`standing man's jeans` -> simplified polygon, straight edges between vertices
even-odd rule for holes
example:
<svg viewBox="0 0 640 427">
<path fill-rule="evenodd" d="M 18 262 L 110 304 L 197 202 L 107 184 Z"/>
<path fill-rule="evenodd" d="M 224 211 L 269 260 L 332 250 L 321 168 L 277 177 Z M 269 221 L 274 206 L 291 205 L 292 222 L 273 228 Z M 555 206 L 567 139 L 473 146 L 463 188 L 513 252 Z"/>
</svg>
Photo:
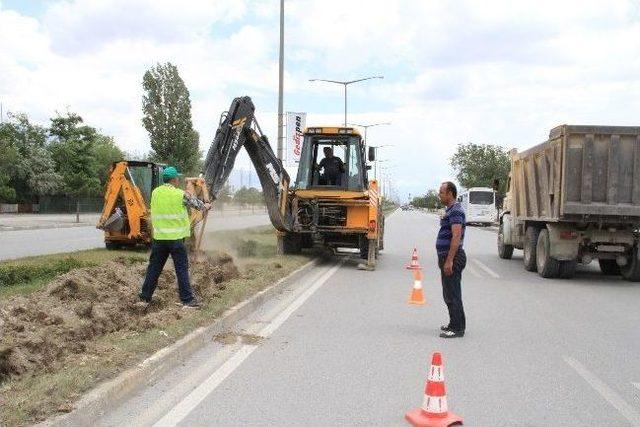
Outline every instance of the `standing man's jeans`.
<svg viewBox="0 0 640 427">
<path fill-rule="evenodd" d="M 188 259 L 187 250 L 182 239 L 178 240 L 153 240 L 152 245 L 149 263 L 140 296 L 143 300 L 150 301 L 156 288 L 158 279 L 161 273 L 169 255 L 172 257 L 178 282 L 180 300 L 184 303 L 190 302 L 194 297 L 190 286 L 188 268 Z"/>
<path fill-rule="evenodd" d="M 448 308 L 450 319 L 449 328 L 456 332 L 464 332 L 466 327 L 466 320 L 462 301 L 461 282 L 462 272 L 466 265 L 466 255 L 463 249 L 459 249 L 454 258 L 453 265 L 453 274 L 447 277 L 444 272 L 444 264 L 447 256 L 439 255 L 438 264 L 440 268 L 443 291 L 443 298 Z"/>
</svg>

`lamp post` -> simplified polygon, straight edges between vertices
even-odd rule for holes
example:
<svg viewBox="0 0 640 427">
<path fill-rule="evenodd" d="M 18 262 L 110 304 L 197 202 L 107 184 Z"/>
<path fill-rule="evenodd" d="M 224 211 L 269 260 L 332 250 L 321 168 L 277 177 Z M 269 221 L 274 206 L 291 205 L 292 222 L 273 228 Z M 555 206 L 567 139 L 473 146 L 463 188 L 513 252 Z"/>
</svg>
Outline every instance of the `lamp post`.
<svg viewBox="0 0 640 427">
<path fill-rule="evenodd" d="M 347 127 L 347 86 L 351 84 L 372 79 L 383 79 L 385 76 L 371 76 L 363 78 L 349 81 L 340 81 L 321 79 L 309 79 L 310 82 L 320 81 L 329 83 L 340 84 L 344 86 L 344 126 Z"/>
<path fill-rule="evenodd" d="M 352 126 L 356 126 L 364 128 L 364 137 L 365 145 L 367 142 L 367 131 L 369 127 L 372 127 L 384 125 L 391 125 L 391 123 L 389 122 L 380 122 L 382 123 L 377 123 L 369 124 L 365 125 L 361 124 L 350 123 L 349 125 Z"/>
<path fill-rule="evenodd" d="M 280 0 L 280 29 L 279 52 L 279 80 L 278 103 L 278 129 L 277 152 L 277 158 L 282 161 L 283 159 L 283 100 L 284 67 L 284 0 Z"/>
</svg>

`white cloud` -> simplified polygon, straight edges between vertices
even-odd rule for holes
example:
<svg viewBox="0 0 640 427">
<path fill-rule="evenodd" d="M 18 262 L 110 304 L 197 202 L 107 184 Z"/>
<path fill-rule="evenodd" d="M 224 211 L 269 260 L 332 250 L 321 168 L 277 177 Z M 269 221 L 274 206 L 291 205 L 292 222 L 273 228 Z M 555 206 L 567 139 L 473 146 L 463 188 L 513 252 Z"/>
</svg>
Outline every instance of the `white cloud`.
<svg viewBox="0 0 640 427">
<path fill-rule="evenodd" d="M 208 35 L 216 23 L 234 21 L 242 17 L 246 12 L 246 5 L 244 1 L 228 0 L 218 0 L 214 2 L 206 0 L 191 0 L 187 3 L 174 0 L 94 0 L 90 1 L 74 0 L 55 3 L 49 8 L 44 20 L 51 36 L 53 49 L 57 51 L 70 55 L 98 50 L 105 44 L 118 40 L 144 40 L 162 43 L 172 43 L 193 41 L 200 37 Z"/>
<path fill-rule="evenodd" d="M 309 77 L 347 79 L 382 73 L 386 79 L 361 84 L 350 90 L 349 122 L 393 122 L 393 126 L 371 129 L 369 141 L 396 145 L 383 153 L 389 160 L 386 173 L 406 192 L 419 193 L 452 175 L 447 162 L 457 143 L 472 141 L 524 148 L 544 140 L 550 128 L 563 122 L 580 123 L 636 124 L 640 102 L 632 94 L 640 92 L 640 9 L 635 1 L 451 1 L 287 0 L 286 5 L 285 109 L 309 111 L 309 121 L 342 122 L 342 88 L 308 82 Z M 253 96 L 259 121 L 275 147 L 276 133 L 277 60 L 279 3 L 256 0 L 192 0 L 188 2 L 140 0 L 53 1 L 42 17 L 37 19 L 0 7 L 0 97 L 6 109 L 25 112 L 41 123 L 67 107 L 80 113 L 89 123 L 114 136 L 125 150 L 141 152 L 148 149 L 147 135 L 141 125 L 141 81 L 144 71 L 157 62 L 175 62 L 192 95 L 194 125 L 201 135 L 201 148 L 206 151 L 215 131 L 219 115 L 237 95 Z M 249 167 L 246 157 L 238 165 Z"/>
</svg>

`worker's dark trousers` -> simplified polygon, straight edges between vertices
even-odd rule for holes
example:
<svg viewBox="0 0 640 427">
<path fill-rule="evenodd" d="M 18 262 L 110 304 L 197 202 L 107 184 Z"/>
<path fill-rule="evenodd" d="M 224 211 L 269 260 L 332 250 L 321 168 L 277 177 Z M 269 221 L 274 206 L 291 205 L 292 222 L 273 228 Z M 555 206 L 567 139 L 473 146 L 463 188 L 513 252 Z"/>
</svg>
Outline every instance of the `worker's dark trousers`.
<svg viewBox="0 0 640 427">
<path fill-rule="evenodd" d="M 454 258 L 453 267 L 453 274 L 447 277 L 444 272 L 444 264 L 447 256 L 439 256 L 438 262 L 441 272 L 441 276 L 443 291 L 443 298 L 448 308 L 450 319 L 449 326 L 451 330 L 458 332 L 464 332 L 466 327 L 466 320 L 462 300 L 461 284 L 462 272 L 466 265 L 466 255 L 463 249 L 459 249 Z"/>
<path fill-rule="evenodd" d="M 182 238 L 179 240 L 153 240 L 152 244 L 151 253 L 145 279 L 142 288 L 140 296 L 143 300 L 151 301 L 152 296 L 156 288 L 158 279 L 161 273 L 169 255 L 172 257 L 178 282 L 180 300 L 184 303 L 190 302 L 194 297 L 189 282 L 187 250 Z"/>
</svg>

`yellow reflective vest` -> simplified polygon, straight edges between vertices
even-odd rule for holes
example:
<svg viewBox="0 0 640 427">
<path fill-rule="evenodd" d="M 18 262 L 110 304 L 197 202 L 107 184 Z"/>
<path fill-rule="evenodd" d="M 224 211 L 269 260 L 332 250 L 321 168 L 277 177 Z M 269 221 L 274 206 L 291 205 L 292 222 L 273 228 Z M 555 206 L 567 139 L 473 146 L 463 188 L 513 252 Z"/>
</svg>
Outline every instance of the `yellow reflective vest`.
<svg viewBox="0 0 640 427">
<path fill-rule="evenodd" d="M 190 225 L 187 209 L 183 204 L 184 191 L 175 187 L 170 184 L 165 184 L 153 190 L 151 198 L 151 217 L 153 228 L 153 238 L 156 240 L 177 240 L 191 236 Z"/>
</svg>

